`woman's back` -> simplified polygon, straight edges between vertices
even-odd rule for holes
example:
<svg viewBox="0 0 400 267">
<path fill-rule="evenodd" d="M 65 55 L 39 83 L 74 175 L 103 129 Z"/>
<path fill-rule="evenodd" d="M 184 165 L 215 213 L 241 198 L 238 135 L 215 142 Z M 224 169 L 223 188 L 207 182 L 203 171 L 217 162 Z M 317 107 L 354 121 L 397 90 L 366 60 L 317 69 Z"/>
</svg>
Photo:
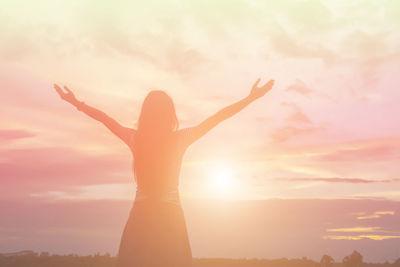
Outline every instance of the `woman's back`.
<svg viewBox="0 0 400 267">
<path fill-rule="evenodd" d="M 129 146 L 133 154 L 135 179 L 137 184 L 137 190 L 134 203 L 122 235 L 117 262 L 117 267 L 142 266 L 154 267 L 159 266 L 172 267 L 177 266 L 188 267 L 192 266 L 192 255 L 182 208 L 180 202 L 178 190 L 179 176 L 183 154 L 187 147 L 185 140 L 185 131 L 172 131 L 166 136 L 142 134 L 134 130 Z"/>
<path fill-rule="evenodd" d="M 143 193 L 148 196 L 156 197 L 160 197 L 169 192 L 178 190 L 181 165 L 183 156 L 189 144 L 190 128 L 174 131 L 165 136 L 161 136 L 153 135 L 151 136 L 135 132 L 132 137 L 132 141 L 130 147 L 133 154 L 133 167 L 135 179 L 137 186 L 137 191 Z"/>
</svg>

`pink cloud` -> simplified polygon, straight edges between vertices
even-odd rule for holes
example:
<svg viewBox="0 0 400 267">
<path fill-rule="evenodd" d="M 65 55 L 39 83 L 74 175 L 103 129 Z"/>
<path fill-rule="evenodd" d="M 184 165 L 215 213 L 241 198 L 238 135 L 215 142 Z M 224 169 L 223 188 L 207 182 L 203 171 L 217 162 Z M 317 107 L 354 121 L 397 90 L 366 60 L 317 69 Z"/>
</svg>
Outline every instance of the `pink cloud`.
<svg viewBox="0 0 400 267">
<path fill-rule="evenodd" d="M 293 137 L 301 135 L 310 134 L 320 130 L 320 128 L 315 127 L 311 127 L 303 128 L 291 126 L 287 126 L 276 129 L 273 132 L 270 136 L 273 140 L 273 141 L 277 143 L 284 142 L 288 140 Z"/>
<path fill-rule="evenodd" d="M 290 85 L 286 90 L 287 91 L 293 91 L 303 95 L 309 95 L 312 91 L 312 90 L 308 88 L 306 84 L 301 80 L 297 79 L 294 84 Z"/>
<path fill-rule="evenodd" d="M 37 135 L 32 132 L 24 130 L 18 129 L 0 129 L 0 141 L 5 141 L 21 139 L 26 138 L 35 137 L 33 136 Z"/>
<path fill-rule="evenodd" d="M 87 185 L 113 183 L 121 182 L 126 183 L 133 181 L 133 177 L 130 160 L 118 154 L 96 155 L 92 155 L 75 149 L 60 147 L 52 147 L 50 148 L 12 149 L 0 151 L 0 157 L 2 160 L 0 164 L 2 183 L 0 190 L 2 198 L 22 196 L 26 196 L 32 193 L 48 191 L 67 190 L 72 190 L 78 185 Z"/>
<path fill-rule="evenodd" d="M 293 103 L 286 102 L 282 102 L 281 105 L 289 108 L 293 111 L 292 112 L 286 119 L 286 121 L 290 123 L 301 124 L 312 124 L 311 120 L 309 118 L 297 104 Z"/>
<path fill-rule="evenodd" d="M 282 102 L 281 105 L 290 109 L 291 109 L 291 113 L 285 118 L 286 125 L 282 127 L 275 129 L 270 136 L 276 143 L 284 142 L 288 140 L 293 137 L 306 134 L 310 134 L 315 132 L 321 129 L 320 127 L 316 127 L 312 126 L 312 122 L 310 118 L 306 115 L 300 107 L 294 103 Z"/>
<path fill-rule="evenodd" d="M 399 159 L 400 157 L 400 147 L 395 147 L 388 144 L 381 144 L 379 145 L 371 146 L 355 148 L 341 149 L 325 155 L 319 156 L 318 159 L 322 161 L 347 161 L 345 162 L 354 161 L 379 161 Z"/>
<path fill-rule="evenodd" d="M 370 179 L 354 178 L 320 178 L 316 177 L 306 178 L 301 177 L 303 178 L 277 178 L 276 180 L 280 181 L 299 182 L 319 182 L 340 183 L 352 183 L 361 184 L 382 183 L 396 183 L 400 182 L 400 178 L 398 179 L 387 179 L 377 180 L 379 179 L 374 180 Z"/>
</svg>

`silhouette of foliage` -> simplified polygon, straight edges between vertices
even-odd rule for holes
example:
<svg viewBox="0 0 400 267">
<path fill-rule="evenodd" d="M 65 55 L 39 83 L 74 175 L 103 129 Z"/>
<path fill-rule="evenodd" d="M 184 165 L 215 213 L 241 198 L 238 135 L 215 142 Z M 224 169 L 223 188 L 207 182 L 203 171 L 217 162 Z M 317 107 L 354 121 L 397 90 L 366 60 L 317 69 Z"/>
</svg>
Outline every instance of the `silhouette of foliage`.
<svg viewBox="0 0 400 267">
<path fill-rule="evenodd" d="M 320 261 L 321 267 L 331 267 L 333 264 L 334 260 L 331 256 L 324 254 L 326 255 L 323 255 Z"/>
<path fill-rule="evenodd" d="M 349 255 L 344 257 L 342 261 L 343 265 L 346 267 L 360 267 L 362 263 L 362 255 L 358 252 L 357 251 L 353 251 L 353 253 Z"/>
<path fill-rule="evenodd" d="M 355 251 L 353 253 L 343 258 L 342 262 L 335 262 L 331 256 L 327 255 L 323 255 L 319 263 L 305 257 L 297 259 L 289 259 L 285 258 L 277 259 L 237 259 L 215 258 L 205 258 L 201 259 L 193 258 L 193 267 L 319 267 L 323 266 L 338 267 L 400 267 L 400 258 L 392 263 L 387 262 L 383 263 L 362 263 L 362 256 L 359 252 Z M 36 253 L 32 251 L 24 251 L 15 253 L 0 254 L 0 266 L 3 267 L 116 267 L 116 257 L 112 257 L 109 253 L 102 255 L 98 253 L 86 256 L 80 256 L 75 254 L 61 255 L 51 255 L 48 252 Z"/>
<path fill-rule="evenodd" d="M 400 267 L 400 258 L 399 258 L 393 263 L 393 267 Z"/>
</svg>

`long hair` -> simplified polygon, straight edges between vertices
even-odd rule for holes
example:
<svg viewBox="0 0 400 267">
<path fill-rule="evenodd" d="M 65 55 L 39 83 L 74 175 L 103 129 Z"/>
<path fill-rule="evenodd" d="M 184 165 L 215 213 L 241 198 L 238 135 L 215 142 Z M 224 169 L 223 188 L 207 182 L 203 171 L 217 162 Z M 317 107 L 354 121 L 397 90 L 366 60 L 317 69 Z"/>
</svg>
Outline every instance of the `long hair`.
<svg viewBox="0 0 400 267">
<path fill-rule="evenodd" d="M 141 174 L 155 171 L 154 163 L 159 162 L 163 162 L 161 159 L 165 157 L 167 152 L 170 148 L 171 134 L 178 129 L 178 120 L 176 114 L 174 103 L 169 95 L 163 91 L 159 90 L 152 90 L 146 97 L 143 102 L 140 115 L 138 121 L 138 126 L 135 141 L 134 149 L 135 153 L 134 166 L 135 177 L 139 171 Z"/>
<path fill-rule="evenodd" d="M 142 106 L 140 115 L 138 121 L 138 134 L 145 134 L 150 137 L 150 136 L 159 135 L 164 136 L 177 129 L 179 125 L 176 113 L 174 104 L 172 98 L 168 94 L 161 90 L 151 90 L 148 94 L 144 100 Z"/>
</svg>

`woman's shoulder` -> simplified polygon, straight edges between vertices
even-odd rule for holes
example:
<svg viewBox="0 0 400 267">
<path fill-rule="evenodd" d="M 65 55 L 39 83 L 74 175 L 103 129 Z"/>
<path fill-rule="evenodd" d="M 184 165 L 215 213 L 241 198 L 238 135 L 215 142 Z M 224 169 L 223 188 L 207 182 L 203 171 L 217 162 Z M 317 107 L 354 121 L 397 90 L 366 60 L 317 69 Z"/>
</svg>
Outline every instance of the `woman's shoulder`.
<svg viewBox="0 0 400 267">
<path fill-rule="evenodd" d="M 128 140 L 128 145 L 131 146 L 133 145 L 134 141 L 137 131 L 137 130 L 132 128 L 128 128 L 128 132 L 129 138 L 128 137 L 129 142 Z"/>
<path fill-rule="evenodd" d="M 190 135 L 192 131 L 192 127 L 189 127 L 185 128 L 179 129 L 175 131 L 175 134 L 181 137 L 184 137 Z"/>
<path fill-rule="evenodd" d="M 186 127 L 188 128 L 183 128 L 176 131 L 175 130 L 178 139 L 179 139 L 180 142 L 186 146 L 188 146 L 191 142 L 192 144 L 192 140 L 194 136 L 194 134 L 193 127 Z"/>
</svg>

